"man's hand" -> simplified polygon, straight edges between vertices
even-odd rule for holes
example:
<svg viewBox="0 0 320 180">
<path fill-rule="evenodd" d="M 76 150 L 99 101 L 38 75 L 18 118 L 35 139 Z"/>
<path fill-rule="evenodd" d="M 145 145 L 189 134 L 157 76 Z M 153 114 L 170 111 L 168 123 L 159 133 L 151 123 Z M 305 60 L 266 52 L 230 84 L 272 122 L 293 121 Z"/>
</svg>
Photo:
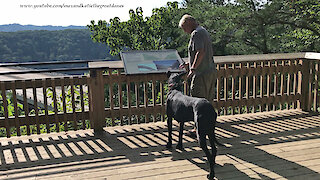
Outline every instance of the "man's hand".
<svg viewBox="0 0 320 180">
<path fill-rule="evenodd" d="M 190 69 L 188 75 L 187 74 L 187 79 L 189 79 L 193 76 L 194 72 L 194 69 Z"/>
<path fill-rule="evenodd" d="M 179 67 L 180 69 L 184 69 L 183 68 L 187 70 L 185 71 L 189 71 L 189 63 L 182 63 L 184 64 L 180 64 Z"/>
</svg>

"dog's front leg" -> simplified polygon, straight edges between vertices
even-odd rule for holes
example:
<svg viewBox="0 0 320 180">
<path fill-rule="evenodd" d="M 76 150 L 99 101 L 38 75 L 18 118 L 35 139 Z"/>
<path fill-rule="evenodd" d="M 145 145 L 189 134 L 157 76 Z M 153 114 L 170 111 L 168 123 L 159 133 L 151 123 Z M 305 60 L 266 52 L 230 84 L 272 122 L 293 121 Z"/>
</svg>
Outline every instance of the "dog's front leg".
<svg viewBox="0 0 320 180">
<path fill-rule="evenodd" d="M 172 117 L 170 116 L 169 115 L 167 120 L 168 132 L 168 142 L 166 146 L 168 149 L 172 148 Z"/>
<path fill-rule="evenodd" d="M 180 122 L 179 133 L 179 138 L 178 143 L 176 147 L 176 149 L 183 150 L 182 140 L 183 136 L 184 122 L 182 122 L 184 121 Z"/>
</svg>

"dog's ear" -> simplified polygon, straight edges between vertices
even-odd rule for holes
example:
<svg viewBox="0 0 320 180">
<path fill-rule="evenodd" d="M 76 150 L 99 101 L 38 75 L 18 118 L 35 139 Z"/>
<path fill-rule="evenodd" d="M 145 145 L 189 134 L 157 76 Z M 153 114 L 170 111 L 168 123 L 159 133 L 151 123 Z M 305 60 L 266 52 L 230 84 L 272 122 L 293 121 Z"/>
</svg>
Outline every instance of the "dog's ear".
<svg viewBox="0 0 320 180">
<path fill-rule="evenodd" d="M 169 71 L 167 71 L 167 78 L 169 78 L 171 74 L 171 72 Z"/>
</svg>

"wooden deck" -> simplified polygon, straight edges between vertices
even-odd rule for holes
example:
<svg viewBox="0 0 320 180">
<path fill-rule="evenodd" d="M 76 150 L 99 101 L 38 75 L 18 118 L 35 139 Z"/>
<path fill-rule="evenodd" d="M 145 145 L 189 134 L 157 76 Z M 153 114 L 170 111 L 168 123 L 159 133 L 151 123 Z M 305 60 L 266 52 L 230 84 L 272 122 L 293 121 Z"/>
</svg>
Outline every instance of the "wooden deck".
<svg viewBox="0 0 320 180">
<path fill-rule="evenodd" d="M 208 171 L 203 153 L 194 139 L 184 136 L 184 151 L 168 150 L 164 147 L 167 140 L 167 130 L 165 122 L 109 128 L 105 128 L 105 133 L 101 135 L 94 135 L 92 130 L 47 134 L 8 138 L 1 138 L 0 155 L 1 164 L 0 173 L 0 179 L 106 179 L 110 180 L 115 179 L 205 179 Z M 307 113 L 296 110 L 283 111 L 219 117 L 216 132 L 218 139 L 227 147 L 219 147 L 218 152 L 216 170 L 216 178 L 222 179 L 320 179 L 320 115 Z M 177 139 L 177 126 L 174 126 L 174 144 Z M 190 129 L 192 125 L 188 124 L 186 129 Z"/>
</svg>

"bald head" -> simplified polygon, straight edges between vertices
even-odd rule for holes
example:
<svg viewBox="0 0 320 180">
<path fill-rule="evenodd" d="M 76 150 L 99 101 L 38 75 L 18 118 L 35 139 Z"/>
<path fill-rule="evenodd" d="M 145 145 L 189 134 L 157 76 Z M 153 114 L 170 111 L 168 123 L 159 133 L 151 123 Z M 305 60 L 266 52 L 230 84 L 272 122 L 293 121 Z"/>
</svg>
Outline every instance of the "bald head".
<svg viewBox="0 0 320 180">
<path fill-rule="evenodd" d="M 198 24 L 195 18 L 192 16 L 188 14 L 184 14 L 186 15 L 183 15 L 179 23 L 179 27 L 183 29 L 185 33 L 191 34 L 193 30 L 197 28 Z"/>
</svg>

